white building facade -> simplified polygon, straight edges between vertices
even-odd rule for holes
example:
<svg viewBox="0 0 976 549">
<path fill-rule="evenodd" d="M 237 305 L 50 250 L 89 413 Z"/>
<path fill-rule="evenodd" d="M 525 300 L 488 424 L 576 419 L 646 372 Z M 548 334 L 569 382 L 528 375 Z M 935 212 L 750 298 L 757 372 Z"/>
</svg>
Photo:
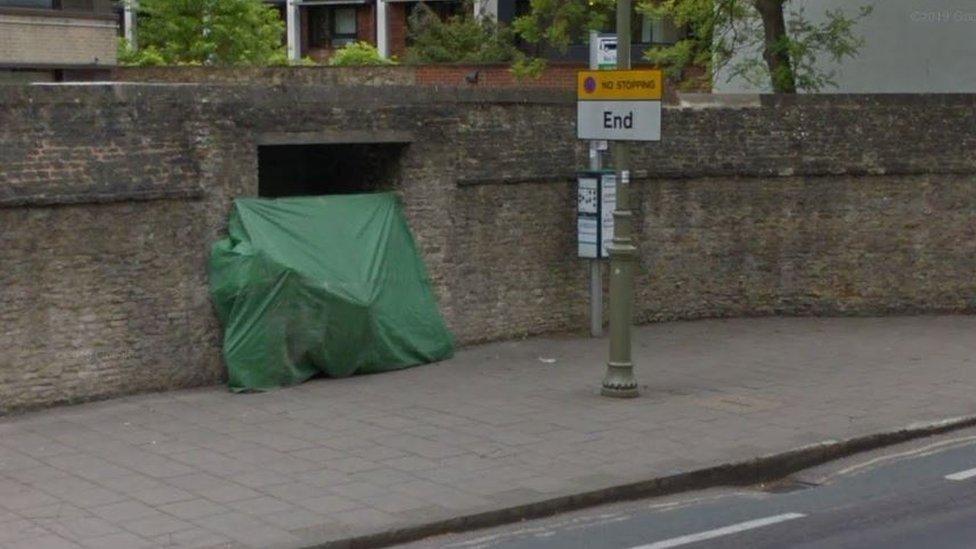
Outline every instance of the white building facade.
<svg viewBox="0 0 976 549">
<path fill-rule="evenodd" d="M 856 31 L 866 42 L 857 57 L 836 64 L 829 60 L 820 60 L 822 70 L 834 70 L 837 87 L 824 89 L 823 93 L 976 93 L 976 0 L 792 0 L 786 7 L 803 5 L 807 17 L 813 21 L 823 21 L 826 10 L 842 9 L 849 15 L 855 15 L 859 7 L 865 5 L 873 6 L 873 12 L 857 24 Z M 741 79 L 729 80 L 727 72 L 716 74 L 713 89 L 716 93 L 742 93 L 769 92 L 769 86 L 757 87 Z"/>
</svg>

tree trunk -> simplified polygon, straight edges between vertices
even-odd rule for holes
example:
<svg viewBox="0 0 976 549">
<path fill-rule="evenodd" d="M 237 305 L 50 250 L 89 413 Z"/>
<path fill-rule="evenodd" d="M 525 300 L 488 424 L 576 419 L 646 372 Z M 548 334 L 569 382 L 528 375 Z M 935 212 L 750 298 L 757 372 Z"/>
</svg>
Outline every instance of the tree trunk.
<svg viewBox="0 0 976 549">
<path fill-rule="evenodd" d="M 772 88 L 775 93 L 796 93 L 796 83 L 790 54 L 783 47 L 787 39 L 784 12 L 784 0 L 754 0 L 754 5 L 762 19 L 764 34 L 764 49 L 763 56 L 770 73 Z"/>
</svg>

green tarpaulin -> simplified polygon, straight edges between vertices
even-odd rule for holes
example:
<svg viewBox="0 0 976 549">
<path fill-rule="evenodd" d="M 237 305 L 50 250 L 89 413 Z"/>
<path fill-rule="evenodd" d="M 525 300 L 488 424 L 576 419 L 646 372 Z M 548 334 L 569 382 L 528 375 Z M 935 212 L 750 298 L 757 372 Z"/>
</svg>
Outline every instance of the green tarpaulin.
<svg viewBox="0 0 976 549">
<path fill-rule="evenodd" d="M 453 340 L 438 311 L 427 273 L 395 195 L 384 193 L 277 199 L 236 199 L 229 222 L 229 237 L 214 244 L 210 261 L 210 288 L 224 330 L 223 351 L 232 390 L 261 390 L 299 383 L 320 372 L 333 377 L 393 370 L 447 358 L 453 353 Z"/>
</svg>

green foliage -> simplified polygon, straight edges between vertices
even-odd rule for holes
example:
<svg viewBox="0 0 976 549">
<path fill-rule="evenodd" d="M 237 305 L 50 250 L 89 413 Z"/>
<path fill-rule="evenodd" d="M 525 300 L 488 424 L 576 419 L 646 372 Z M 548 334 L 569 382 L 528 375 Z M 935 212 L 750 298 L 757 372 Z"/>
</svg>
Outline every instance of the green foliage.
<svg viewBox="0 0 976 549">
<path fill-rule="evenodd" d="M 455 15 L 443 20 L 421 2 L 408 19 L 408 31 L 412 44 L 407 50 L 406 61 L 412 63 L 502 63 L 511 61 L 517 53 L 511 29 L 497 23 L 489 17 L 477 17 L 473 15 L 473 9 L 470 3 L 465 3 L 461 11 L 461 15 Z"/>
<path fill-rule="evenodd" d="M 841 9 L 825 11 L 826 20 L 818 25 L 809 23 L 801 6 L 786 17 L 789 22 L 789 34 L 783 45 L 793 63 L 797 88 L 805 90 L 819 90 L 829 87 L 838 87 L 833 78 L 837 71 L 822 71 L 817 69 L 817 60 L 825 57 L 836 63 L 856 56 L 865 43 L 864 38 L 855 34 L 856 23 L 870 14 L 873 10 L 872 6 L 861 6 L 854 17 L 848 17 Z"/>
<path fill-rule="evenodd" d="M 532 56 L 516 55 L 511 69 L 517 78 L 538 77 L 547 66 L 543 56 L 548 49 L 563 52 L 573 43 L 588 39 L 589 30 L 603 31 L 610 28 L 610 23 L 614 16 L 615 0 L 530 0 L 530 10 L 528 14 L 516 18 L 512 25 L 515 35 L 532 48 Z"/>
<path fill-rule="evenodd" d="M 370 65 L 374 66 L 383 65 L 392 65 L 396 64 L 396 60 L 383 58 L 380 54 L 377 48 L 367 42 L 360 41 L 347 44 L 335 52 L 329 60 L 329 65 L 334 66 L 363 66 Z"/>
<path fill-rule="evenodd" d="M 134 49 L 125 38 L 118 38 L 118 61 L 120 65 L 137 66 L 159 66 L 166 65 L 166 61 L 157 49 L 153 46 L 138 50 Z"/>
<path fill-rule="evenodd" d="M 586 38 L 590 30 L 605 30 L 609 28 L 614 12 L 615 0 L 530 0 L 530 13 L 516 19 L 512 24 L 517 35 L 527 43 L 536 47 L 536 55 L 540 54 L 547 47 L 563 52 L 572 42 Z"/>
<path fill-rule="evenodd" d="M 510 69 L 516 79 L 521 80 L 528 78 L 539 78 L 546 67 L 546 62 L 543 58 L 530 57 L 520 53 L 516 58 Z"/>
<path fill-rule="evenodd" d="M 643 0 L 639 10 L 649 16 L 670 18 L 675 24 L 688 30 L 687 37 L 670 46 L 654 46 L 645 53 L 645 58 L 664 67 L 671 78 L 680 79 L 684 70 L 692 66 L 704 68 L 707 79 L 720 72 L 727 73 L 728 79 L 741 78 L 755 86 L 767 84 L 776 92 L 817 91 L 836 86 L 834 79 L 836 71 L 824 68 L 823 59 L 836 63 L 857 55 L 864 42 L 855 32 L 856 24 L 872 12 L 871 6 L 859 7 L 852 16 L 841 9 L 826 10 L 823 22 L 814 23 L 808 17 L 803 6 L 794 7 L 793 0 L 661 0 Z M 764 20 L 758 8 L 759 3 L 773 4 L 786 21 L 780 32 L 773 20 Z M 766 40 L 767 28 L 772 31 L 770 40 Z"/>
<path fill-rule="evenodd" d="M 135 51 L 124 42 L 120 49 L 120 61 L 124 64 L 149 65 L 228 65 L 233 66 L 286 64 L 286 53 L 283 45 L 284 25 L 275 9 L 260 0 L 140 0 L 138 10 L 139 17 L 138 40 L 139 49 Z"/>
<path fill-rule="evenodd" d="M 648 17 L 661 20 L 669 20 L 677 27 L 686 30 L 685 36 L 672 45 L 664 46 L 653 46 L 646 51 L 644 57 L 653 64 L 663 68 L 668 78 L 673 81 L 680 81 L 684 87 L 696 87 L 703 82 L 711 82 L 713 54 L 712 39 L 717 20 L 729 14 L 719 14 L 714 5 L 714 0 L 664 0 L 655 2 L 643 2 L 638 5 L 638 11 Z M 686 68 L 704 68 L 704 74 L 696 79 L 687 77 Z"/>
</svg>

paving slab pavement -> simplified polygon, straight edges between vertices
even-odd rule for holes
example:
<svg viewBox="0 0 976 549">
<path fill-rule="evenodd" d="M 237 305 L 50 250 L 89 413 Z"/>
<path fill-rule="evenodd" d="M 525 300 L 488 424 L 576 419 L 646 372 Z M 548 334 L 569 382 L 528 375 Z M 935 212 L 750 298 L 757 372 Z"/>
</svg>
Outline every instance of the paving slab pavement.
<svg viewBox="0 0 976 549">
<path fill-rule="evenodd" d="M 878 318 L 766 318 L 654 324 L 634 330 L 634 356 L 642 395 L 632 401 L 599 397 L 607 341 L 553 336 L 463 348 L 453 360 L 402 371 L 338 380 L 316 380 L 297 387 L 261 394 L 231 394 L 221 387 L 143 395 L 0 418 L 0 547 L 302 547 L 494 511 L 779 453 L 828 440 L 841 440 L 894 430 L 913 423 L 976 415 L 976 316 L 929 316 Z"/>
</svg>

